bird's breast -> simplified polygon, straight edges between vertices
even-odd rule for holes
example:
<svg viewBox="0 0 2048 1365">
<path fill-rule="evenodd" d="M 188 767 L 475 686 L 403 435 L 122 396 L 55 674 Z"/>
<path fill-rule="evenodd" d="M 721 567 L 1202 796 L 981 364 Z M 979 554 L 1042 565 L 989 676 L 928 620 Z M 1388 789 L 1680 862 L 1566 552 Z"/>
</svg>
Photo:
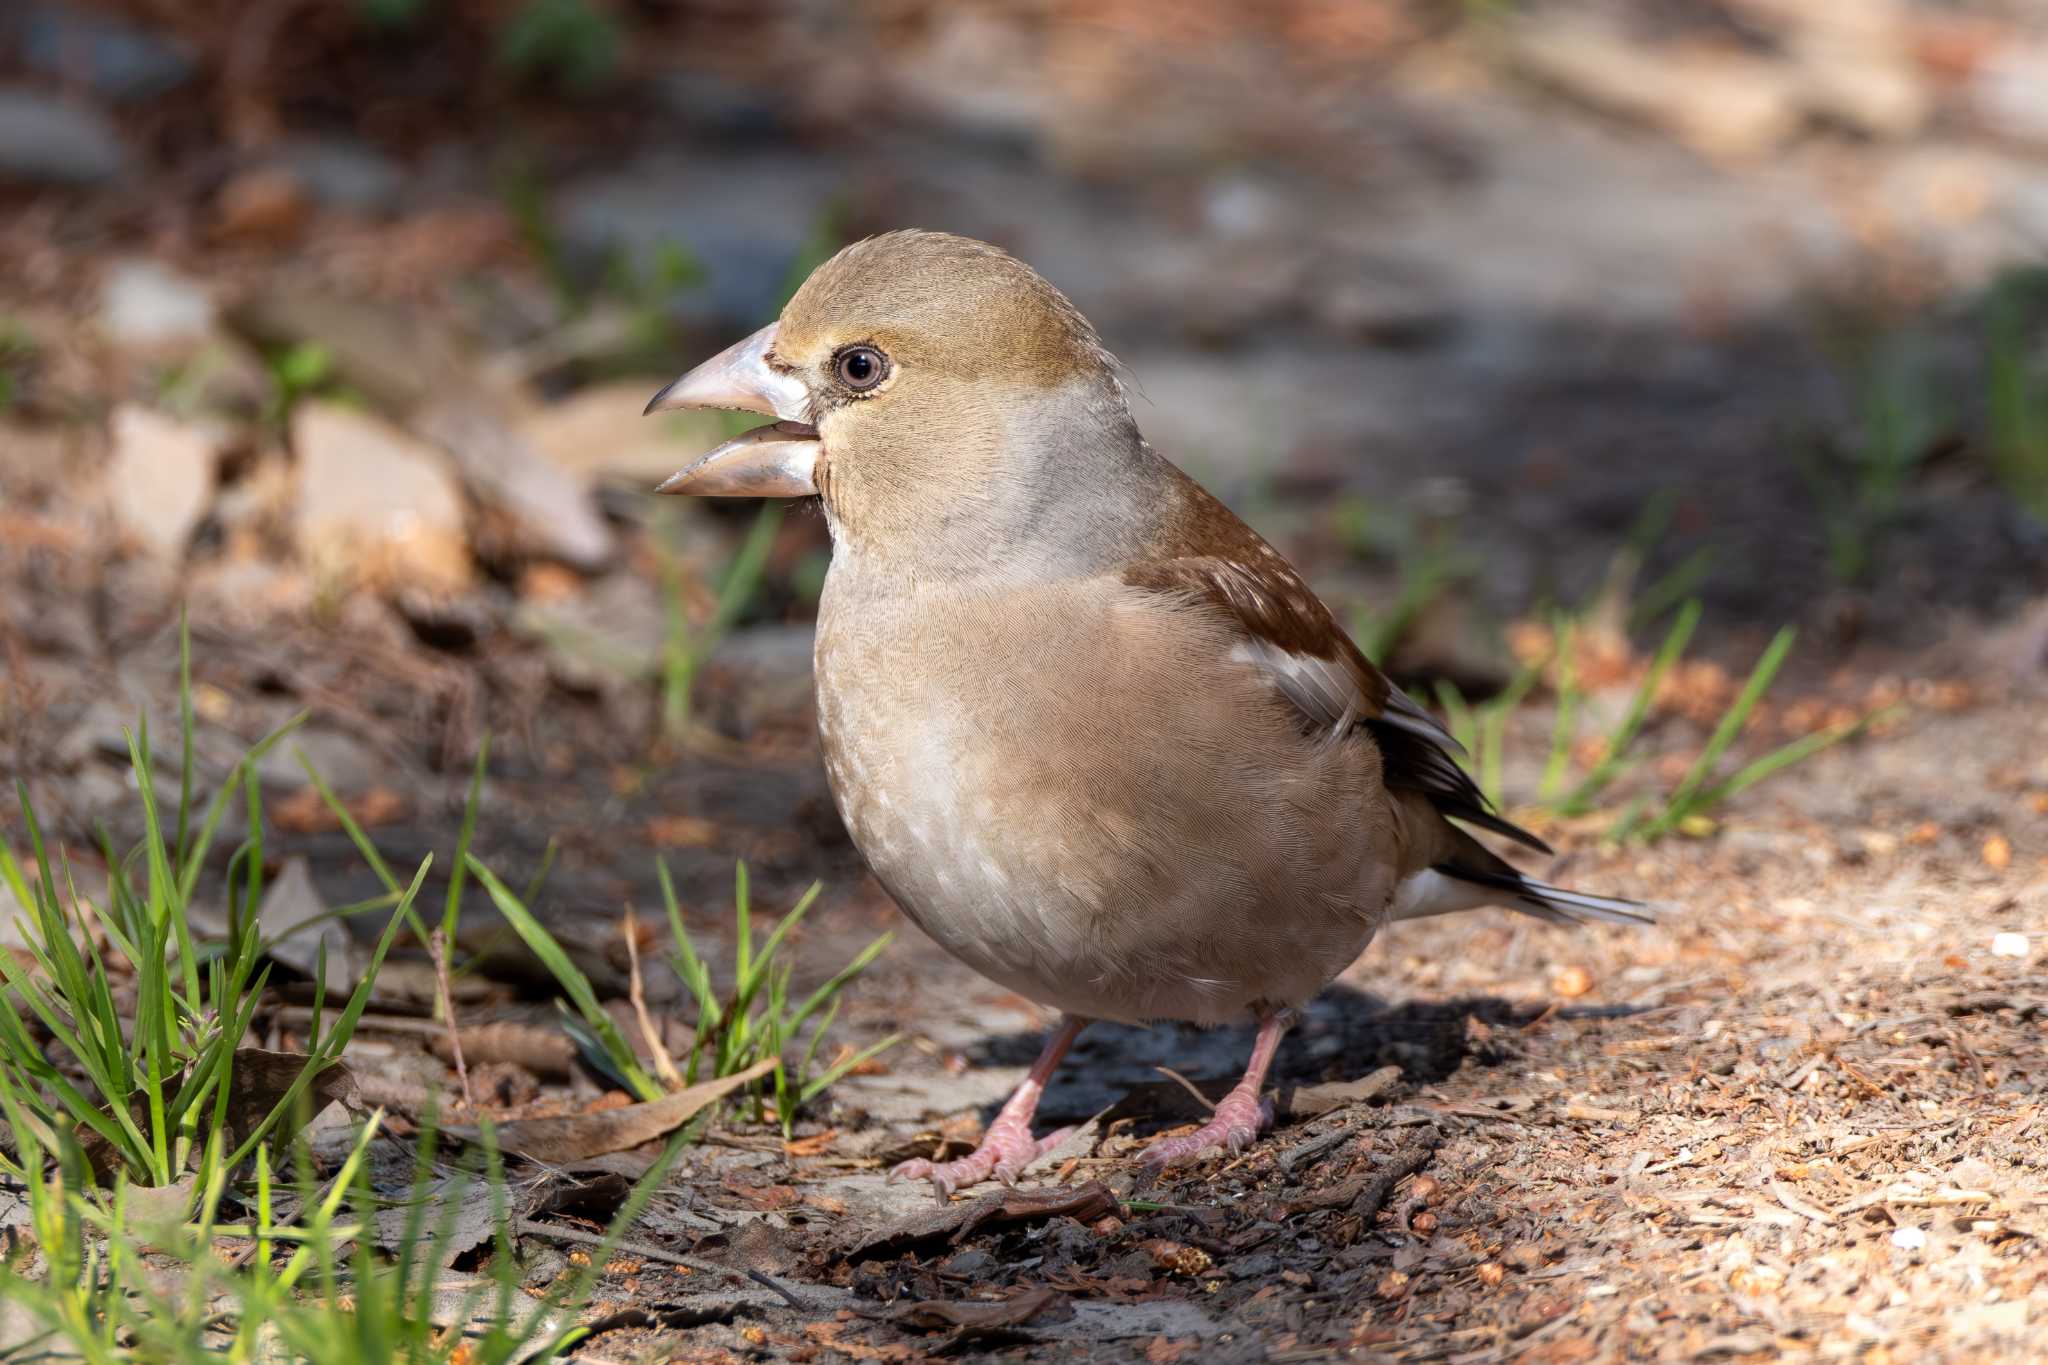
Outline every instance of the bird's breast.
<svg viewBox="0 0 2048 1365">
<path fill-rule="evenodd" d="M 1044 1003 L 1096 1017 L 1226 1019 L 1251 999 L 1301 1000 L 1355 957 L 1379 920 L 1386 893 L 1370 874 L 1369 804 L 1384 798 L 1375 763 L 1307 743 L 1201 621 L 1162 620 L 1134 609 L 1119 584 L 1096 582 L 1004 594 L 837 591 L 829 580 L 821 611 L 815 670 L 820 738 L 829 783 L 847 829 L 882 883 L 926 933 L 983 974 Z"/>
</svg>

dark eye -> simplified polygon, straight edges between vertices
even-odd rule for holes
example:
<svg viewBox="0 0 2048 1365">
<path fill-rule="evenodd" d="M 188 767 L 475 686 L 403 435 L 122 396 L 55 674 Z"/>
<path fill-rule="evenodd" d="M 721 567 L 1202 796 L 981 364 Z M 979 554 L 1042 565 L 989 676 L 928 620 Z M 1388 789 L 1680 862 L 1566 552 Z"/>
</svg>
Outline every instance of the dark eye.
<svg viewBox="0 0 2048 1365">
<path fill-rule="evenodd" d="M 848 348 L 839 354 L 836 361 L 836 377 L 848 390 L 861 391 L 873 388 L 887 374 L 887 361 L 880 351 L 868 346 L 855 346 Z"/>
</svg>

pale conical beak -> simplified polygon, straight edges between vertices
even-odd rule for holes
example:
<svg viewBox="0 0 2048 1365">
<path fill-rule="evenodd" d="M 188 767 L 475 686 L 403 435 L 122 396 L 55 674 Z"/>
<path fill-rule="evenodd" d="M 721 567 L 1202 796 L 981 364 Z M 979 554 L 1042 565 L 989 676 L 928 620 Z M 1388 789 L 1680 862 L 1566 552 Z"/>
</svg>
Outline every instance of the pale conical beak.
<svg viewBox="0 0 2048 1365">
<path fill-rule="evenodd" d="M 803 380 L 770 364 L 779 324 L 770 324 L 675 380 L 654 396 L 644 413 L 685 408 L 711 408 L 755 412 L 784 419 L 726 442 L 661 484 L 656 492 L 688 495 L 794 497 L 816 494 L 815 468 L 822 449 L 816 429 L 802 420 L 809 415 L 810 394 Z"/>
<path fill-rule="evenodd" d="M 800 497 L 818 494 L 814 473 L 822 448 L 815 429 L 803 423 L 779 422 L 751 430 L 723 444 L 657 486 L 656 493 L 702 496 Z"/>
</svg>

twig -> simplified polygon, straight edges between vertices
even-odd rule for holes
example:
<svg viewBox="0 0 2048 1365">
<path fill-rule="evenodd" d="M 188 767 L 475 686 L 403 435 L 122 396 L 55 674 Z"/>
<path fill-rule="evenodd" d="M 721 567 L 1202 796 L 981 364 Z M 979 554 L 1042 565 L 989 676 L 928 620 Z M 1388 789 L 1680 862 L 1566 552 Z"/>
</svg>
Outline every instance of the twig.
<svg viewBox="0 0 2048 1365">
<path fill-rule="evenodd" d="M 614 1253 L 630 1255 L 678 1266 L 701 1273 L 727 1275 L 739 1275 L 751 1273 L 684 1256 L 647 1243 L 630 1240 L 611 1241 L 602 1234 L 578 1228 L 526 1218 L 510 1221 L 510 1230 L 516 1234 L 530 1235 L 564 1242 L 609 1248 Z"/>
<path fill-rule="evenodd" d="M 1205 1112 L 1214 1112 L 1216 1105 L 1199 1091 L 1191 1081 L 1179 1072 L 1162 1065 L 1155 1068 L 1156 1070 L 1181 1086 L 1201 1105 Z"/>
<path fill-rule="evenodd" d="M 1415 1134 L 1404 1148 L 1395 1154 L 1387 1166 L 1367 1183 L 1353 1201 L 1350 1211 L 1369 1221 L 1385 1206 L 1395 1186 L 1427 1165 L 1442 1142 L 1442 1131 L 1432 1125 Z"/>
<path fill-rule="evenodd" d="M 1963 1056 L 1972 1066 L 1979 1091 L 1987 1094 L 1991 1088 L 1983 1062 L 1963 1038 L 1958 1030 L 1948 1027 L 1944 1031 L 1952 1048 Z"/>
<path fill-rule="evenodd" d="M 451 987 L 446 940 L 443 930 L 438 927 L 431 931 L 430 947 L 434 968 L 439 1005 L 466 1109 L 474 1114 L 476 1105 L 466 1067 L 459 1028 L 456 1017 Z"/>
<path fill-rule="evenodd" d="M 745 1273 L 749 1279 L 768 1289 L 780 1297 L 791 1308 L 800 1311 L 807 1311 L 807 1305 L 790 1290 L 759 1270 L 749 1269 Z"/>
<path fill-rule="evenodd" d="M 633 910 L 629 905 L 624 912 L 624 931 L 629 963 L 629 999 L 658 1076 L 668 1085 L 680 1089 L 686 1084 L 663 1043 L 646 1005 L 637 941 L 637 924 Z"/>
</svg>

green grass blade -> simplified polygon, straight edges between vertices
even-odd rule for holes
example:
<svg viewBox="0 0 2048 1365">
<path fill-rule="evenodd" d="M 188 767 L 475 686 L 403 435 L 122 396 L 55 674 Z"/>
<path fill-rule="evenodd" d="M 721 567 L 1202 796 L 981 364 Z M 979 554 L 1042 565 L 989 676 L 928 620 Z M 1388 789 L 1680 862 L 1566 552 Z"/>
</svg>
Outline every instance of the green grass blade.
<svg viewBox="0 0 2048 1365">
<path fill-rule="evenodd" d="M 181 602 L 179 610 L 179 668 L 178 691 L 181 745 L 180 788 L 175 860 L 182 868 L 186 859 L 190 828 L 189 821 L 192 802 L 194 767 L 194 717 L 192 701 L 190 632 L 186 606 Z"/>
<path fill-rule="evenodd" d="M 874 940 L 843 968 L 814 991 L 789 1019 L 788 1028 L 792 1033 L 816 1010 L 833 997 L 877 959 L 893 940 L 893 932 L 888 932 Z"/>
<path fill-rule="evenodd" d="M 1568 795 L 1559 810 L 1567 816 L 1585 813 L 1599 797 L 1635 761 L 1627 755 L 1643 727 L 1664 679 L 1687 647 L 1701 615 L 1701 604 L 1694 598 L 1683 605 L 1634 694 L 1623 721 L 1609 737 L 1604 755 L 1589 775 Z"/>
<path fill-rule="evenodd" d="M 488 762 L 490 737 L 486 734 L 481 740 L 459 832 L 441 924 L 445 942 L 453 947 L 467 872 L 467 861 L 474 836 Z"/>
<path fill-rule="evenodd" d="M 600 1041 L 608 1058 L 642 1101 L 660 1099 L 666 1092 L 641 1067 L 637 1058 L 597 998 L 588 979 L 546 929 L 491 871 L 472 855 L 468 859 L 471 870 L 503 916 L 563 988 L 579 1014 Z"/>
<path fill-rule="evenodd" d="M 1768 689 L 1796 639 L 1796 628 L 1788 625 L 1779 630 L 1762 654 L 1735 700 L 1721 718 L 1703 750 L 1670 796 L 1663 813 L 1652 822 L 1652 829 L 1661 832 L 1672 827 L 1693 811 L 1696 794 L 1738 735 L 1758 702 Z"/>
<path fill-rule="evenodd" d="M 232 1154 L 227 1165 L 235 1168 L 259 1144 L 281 1117 L 289 1112 L 316 1074 L 341 1054 L 369 1000 L 374 982 L 401 923 L 405 922 L 433 860 L 430 854 L 424 858 L 386 926 L 355 989 L 329 1033 L 309 1056 L 308 1065 L 294 1080 L 269 1113 Z"/>
<path fill-rule="evenodd" d="M 853 1070 L 901 1041 L 903 1034 L 892 1034 L 834 1064 L 819 1076 L 805 1081 L 799 1090 L 799 1104 L 807 1103 Z"/>
<path fill-rule="evenodd" d="M 1538 801 L 1549 803 L 1561 786 L 1569 766 L 1572 745 L 1576 735 L 1576 715 L 1581 695 L 1576 682 L 1576 622 L 1560 614 L 1553 630 L 1558 643 L 1556 654 L 1556 688 L 1557 702 L 1550 747 L 1538 789 Z"/>
</svg>

